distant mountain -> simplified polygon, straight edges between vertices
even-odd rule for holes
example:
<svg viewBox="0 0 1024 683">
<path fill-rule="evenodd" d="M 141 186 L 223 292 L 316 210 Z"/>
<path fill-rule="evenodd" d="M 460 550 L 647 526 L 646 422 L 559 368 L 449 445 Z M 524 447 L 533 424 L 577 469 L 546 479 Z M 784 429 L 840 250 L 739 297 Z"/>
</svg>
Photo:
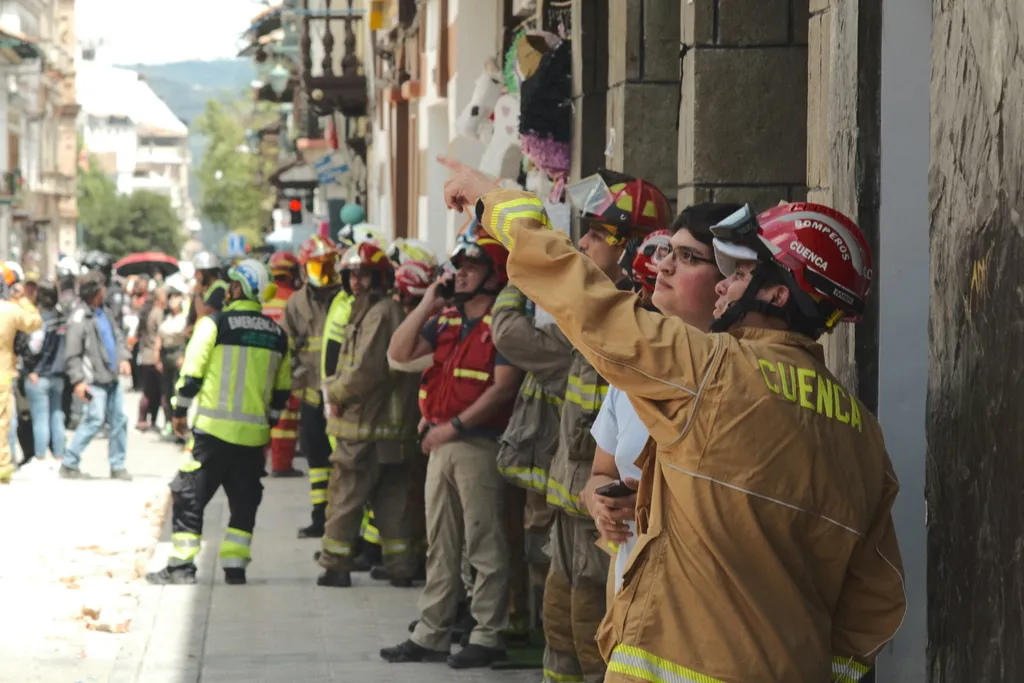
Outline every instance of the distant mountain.
<svg viewBox="0 0 1024 683">
<path fill-rule="evenodd" d="M 124 66 L 142 74 L 157 95 L 164 100 L 173 112 L 189 126 L 204 109 L 208 100 L 242 95 L 256 76 L 251 59 L 224 59 L 207 61 L 193 60 L 161 64 L 137 64 Z M 199 188 L 193 171 L 201 164 L 206 142 L 202 135 L 192 132 L 189 139 L 193 173 L 190 178 L 190 194 L 197 209 L 199 202 Z"/>
</svg>

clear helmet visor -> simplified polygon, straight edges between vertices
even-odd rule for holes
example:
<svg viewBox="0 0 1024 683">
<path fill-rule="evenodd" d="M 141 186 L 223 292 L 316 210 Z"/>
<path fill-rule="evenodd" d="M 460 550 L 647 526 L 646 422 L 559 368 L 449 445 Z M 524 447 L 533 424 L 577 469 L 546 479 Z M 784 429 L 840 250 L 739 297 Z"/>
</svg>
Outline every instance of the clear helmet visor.
<svg viewBox="0 0 1024 683">
<path fill-rule="evenodd" d="M 614 203 L 615 198 L 602 177 L 598 174 L 594 174 L 566 187 L 566 194 L 575 210 L 585 215 L 601 216 Z"/>
</svg>

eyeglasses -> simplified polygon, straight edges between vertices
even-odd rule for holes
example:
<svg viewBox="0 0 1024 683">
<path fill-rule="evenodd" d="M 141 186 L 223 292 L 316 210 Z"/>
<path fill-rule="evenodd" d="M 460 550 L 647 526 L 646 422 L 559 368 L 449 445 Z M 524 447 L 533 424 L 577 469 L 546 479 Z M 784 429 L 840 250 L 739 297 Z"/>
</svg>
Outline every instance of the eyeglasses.
<svg viewBox="0 0 1024 683">
<path fill-rule="evenodd" d="M 699 263 L 705 263 L 717 266 L 717 262 L 713 259 L 706 258 L 698 255 L 690 248 L 683 246 L 659 245 L 655 251 L 654 258 L 655 263 L 659 264 L 671 255 L 675 262 L 687 265 L 695 265 Z"/>
</svg>

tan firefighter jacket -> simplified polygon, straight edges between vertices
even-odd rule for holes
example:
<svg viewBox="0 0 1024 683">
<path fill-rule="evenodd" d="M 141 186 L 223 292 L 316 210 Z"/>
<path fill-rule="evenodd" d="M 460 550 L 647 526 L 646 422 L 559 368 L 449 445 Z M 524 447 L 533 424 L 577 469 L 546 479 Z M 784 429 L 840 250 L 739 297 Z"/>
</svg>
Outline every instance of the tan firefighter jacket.
<svg viewBox="0 0 1024 683">
<path fill-rule="evenodd" d="M 334 295 L 341 291 L 340 286 L 318 289 L 305 284 L 288 299 L 281 325 L 289 336 L 293 360 L 292 389 L 307 404 L 317 406 L 321 405 L 321 359 L 322 337 L 327 313 Z"/>
<path fill-rule="evenodd" d="M 518 289 L 509 285 L 498 296 L 491 310 L 491 327 L 496 348 L 515 367 L 529 369 L 521 383 L 509 424 L 499 441 L 498 467 L 503 476 L 516 486 L 547 494 L 550 463 L 558 445 L 560 419 L 572 346 L 554 324 L 539 329 L 524 313 L 526 299 Z"/>
<path fill-rule="evenodd" d="M 510 307 L 501 312 L 504 334 L 495 331 L 495 344 L 510 363 L 535 376 L 538 386 L 554 387 L 558 377 L 563 377 L 564 394 L 555 452 L 550 462 L 546 485 L 546 496 L 549 504 L 575 516 L 589 518 L 589 512 L 578 496 L 588 482 L 596 444 L 589 431 L 608 391 L 608 383 L 602 379 L 582 354 L 575 350 L 560 329 L 554 324 L 537 327 L 520 311 Z M 540 471 L 534 472 L 531 465 L 531 478 L 544 476 Z M 524 467 L 526 463 L 517 463 L 516 469 Z M 523 381 L 527 387 L 533 384 Z"/>
<path fill-rule="evenodd" d="M 607 681 L 763 683 L 814 683 L 858 680 L 899 627 L 905 612 L 902 565 L 890 511 L 899 488 L 876 419 L 828 373 L 819 344 L 799 335 L 778 330 L 743 328 L 724 334 L 706 334 L 678 320 L 643 310 L 633 295 L 616 291 L 599 270 L 577 253 L 565 236 L 551 229 L 540 200 L 518 191 L 493 191 L 476 206 L 483 225 L 510 249 L 508 271 L 512 282 L 553 316 L 574 346 L 584 352 L 604 377 L 627 393 L 653 438 L 641 459 L 643 471 L 637 506 L 638 543 L 597 637 L 608 666 Z"/>
<path fill-rule="evenodd" d="M 386 352 L 392 335 L 404 319 L 403 311 L 398 303 L 376 292 L 364 292 L 354 299 L 339 355 L 336 374 L 324 381 L 323 388 L 328 404 L 327 433 L 340 440 L 357 441 L 415 441 L 416 420 L 408 416 L 418 416 L 417 405 L 418 375 L 390 370 Z"/>
</svg>

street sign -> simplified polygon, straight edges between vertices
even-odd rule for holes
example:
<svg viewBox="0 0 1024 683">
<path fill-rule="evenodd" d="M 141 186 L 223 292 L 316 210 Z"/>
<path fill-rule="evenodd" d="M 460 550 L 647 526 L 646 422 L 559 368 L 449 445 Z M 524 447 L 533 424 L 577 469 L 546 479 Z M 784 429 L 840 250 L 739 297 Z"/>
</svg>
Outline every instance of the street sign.
<svg viewBox="0 0 1024 683">
<path fill-rule="evenodd" d="M 237 256 L 245 254 L 245 240 L 242 235 L 235 233 L 229 233 L 227 237 L 227 251 L 229 256 Z"/>
</svg>

